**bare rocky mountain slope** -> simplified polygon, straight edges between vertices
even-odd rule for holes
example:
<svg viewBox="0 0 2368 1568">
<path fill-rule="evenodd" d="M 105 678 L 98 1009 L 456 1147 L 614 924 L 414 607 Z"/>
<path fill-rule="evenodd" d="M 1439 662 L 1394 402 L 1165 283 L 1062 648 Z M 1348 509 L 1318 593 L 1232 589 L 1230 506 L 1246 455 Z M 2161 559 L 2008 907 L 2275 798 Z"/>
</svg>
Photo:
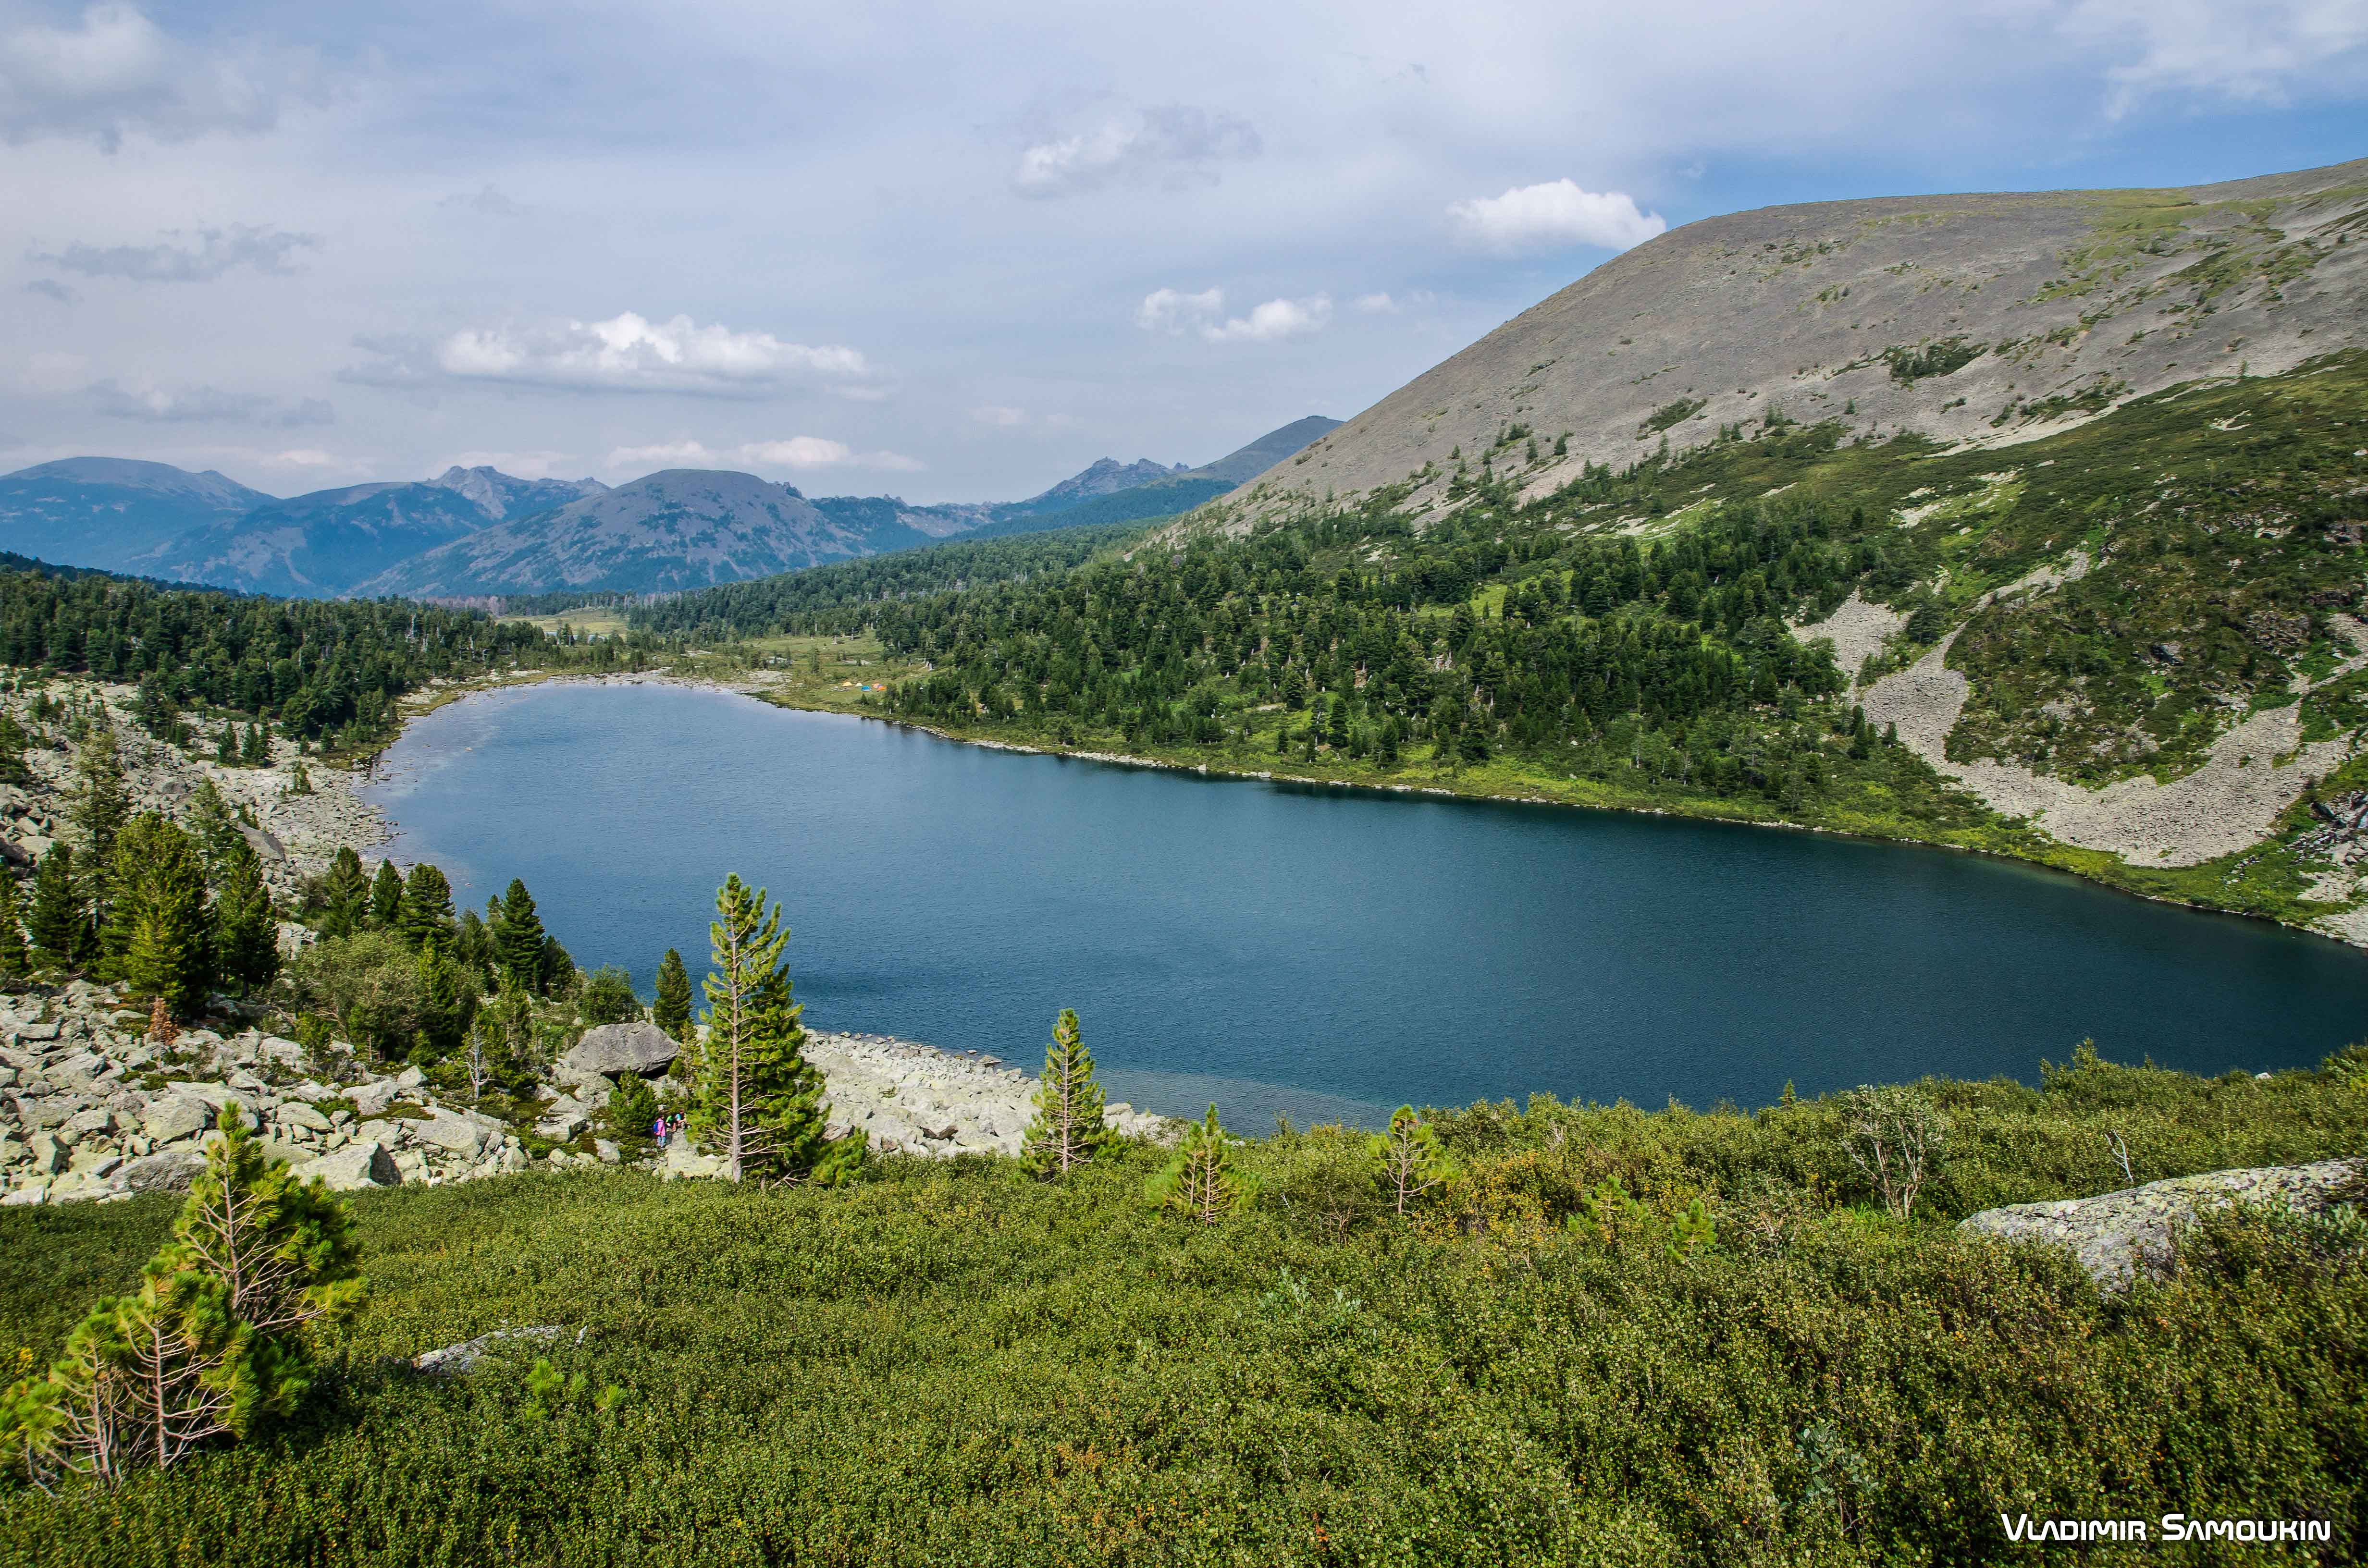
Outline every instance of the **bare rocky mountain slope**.
<svg viewBox="0 0 2368 1568">
<path fill-rule="evenodd" d="M 1563 456 L 1521 474 L 1524 495 L 1544 495 L 1593 462 L 1623 469 L 1666 442 L 1677 451 L 1715 441 L 1722 427 L 1757 426 L 1773 407 L 1795 422 L 1840 421 L 1861 435 L 1919 434 L 1945 442 L 2010 443 L 2060 429 L 2143 394 L 2213 374 L 2274 374 L 2368 340 L 2368 159 L 2323 168 L 2187 188 L 1891 198 L 1767 208 L 1693 222 L 1615 257 L 1267 472 L 1221 507 L 1236 519 L 1273 514 L 1329 494 L 1343 502 L 1411 482 L 1410 506 L 1439 503 L 1460 463 L 1471 470 L 1516 426 Z"/>
</svg>

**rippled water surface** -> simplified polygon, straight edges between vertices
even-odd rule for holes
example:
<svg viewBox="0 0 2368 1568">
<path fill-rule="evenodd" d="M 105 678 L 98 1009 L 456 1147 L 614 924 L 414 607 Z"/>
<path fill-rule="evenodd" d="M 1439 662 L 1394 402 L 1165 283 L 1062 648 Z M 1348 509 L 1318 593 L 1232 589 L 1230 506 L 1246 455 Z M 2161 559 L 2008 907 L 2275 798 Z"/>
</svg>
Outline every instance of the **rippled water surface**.
<svg viewBox="0 0 2368 1568">
<path fill-rule="evenodd" d="M 668 945 L 701 973 L 714 887 L 730 869 L 771 890 L 794 930 L 789 958 L 810 1022 L 990 1051 L 1034 1069 L 1057 1008 L 1076 1007 L 1115 1096 L 1169 1112 L 1196 1112 L 1212 1097 L 1235 1124 L 1376 1116 L 1400 1101 L 1447 1105 L 1543 1091 L 1602 1100 L 1766 1103 L 1790 1080 L 1804 1093 L 1927 1074 L 2026 1078 L 2089 1036 L 2108 1056 L 2211 1072 L 2303 1064 L 2368 1031 L 2368 955 L 2263 924 L 2153 904 L 2034 869 L 1947 852 L 1668 819 L 1213 779 L 968 747 L 880 722 L 782 710 L 732 694 L 668 687 L 558 686 L 469 698 L 413 725 L 370 793 L 398 824 L 397 858 L 435 859 L 473 904 L 522 875 L 548 925 L 583 965 L 624 964 L 646 996 Z"/>
</svg>

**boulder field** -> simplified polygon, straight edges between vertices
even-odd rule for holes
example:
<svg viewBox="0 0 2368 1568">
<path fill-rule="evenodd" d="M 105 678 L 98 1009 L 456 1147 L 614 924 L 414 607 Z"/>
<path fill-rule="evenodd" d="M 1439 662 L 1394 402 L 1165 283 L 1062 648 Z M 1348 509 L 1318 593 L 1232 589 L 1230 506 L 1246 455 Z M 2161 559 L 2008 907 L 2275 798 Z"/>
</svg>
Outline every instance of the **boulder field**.
<svg viewBox="0 0 2368 1568">
<path fill-rule="evenodd" d="M 0 993 L 0 1205 L 109 1199 L 186 1187 L 203 1164 L 206 1141 L 233 1120 L 264 1139 L 269 1154 L 339 1190 L 472 1179 L 534 1168 L 637 1162 L 667 1176 L 720 1175 L 722 1163 L 682 1143 L 634 1155 L 606 1133 L 605 1110 L 619 1074 L 662 1074 L 680 1048 L 646 1022 L 588 1028 L 536 1088 L 531 1131 L 435 1087 L 416 1067 L 386 1074 L 338 1046 L 318 1056 L 232 1012 L 217 1027 L 188 1028 L 167 1046 L 147 1039 L 147 1016 L 110 986 L 76 983 Z M 1018 1153 L 1031 1113 L 1035 1081 L 995 1060 L 872 1035 L 812 1033 L 808 1056 L 824 1074 L 832 1135 L 862 1129 L 877 1152 L 933 1158 L 970 1153 Z M 1171 1124 L 1121 1103 L 1108 1108 L 1110 1125 L 1127 1135 L 1160 1137 Z"/>
</svg>

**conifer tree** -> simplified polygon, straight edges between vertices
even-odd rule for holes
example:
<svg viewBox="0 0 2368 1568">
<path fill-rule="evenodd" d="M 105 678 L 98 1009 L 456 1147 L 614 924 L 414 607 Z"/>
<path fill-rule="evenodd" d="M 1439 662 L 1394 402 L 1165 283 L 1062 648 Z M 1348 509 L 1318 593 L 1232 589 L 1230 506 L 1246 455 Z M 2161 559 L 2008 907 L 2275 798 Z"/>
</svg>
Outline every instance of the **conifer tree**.
<svg viewBox="0 0 2368 1568">
<path fill-rule="evenodd" d="M 236 749 L 237 726 L 226 723 L 217 735 L 215 760 L 218 765 L 227 767 L 236 766 L 239 760 Z"/>
<path fill-rule="evenodd" d="M 101 1300 L 68 1337 L 63 1353 L 41 1376 L 23 1380 L 0 1395 L 0 1459 L 41 1485 L 73 1473 L 112 1484 L 141 1467 L 169 1467 L 199 1445 L 220 1437 L 245 1437 L 290 1412 L 313 1379 L 306 1332 L 313 1324 L 350 1313 L 362 1299 L 359 1245 L 343 1205 L 320 1182 L 299 1182 L 234 1121 L 214 1143 L 165 1246 L 147 1263 L 135 1293 Z"/>
<path fill-rule="evenodd" d="M 750 1174 L 829 1184 L 847 1178 L 860 1163 L 863 1142 L 859 1137 L 828 1142 L 824 1135 L 821 1074 L 803 1059 L 804 1034 L 781 955 L 790 933 L 781 929 L 780 905 L 766 913 L 764 889 L 750 889 L 733 873 L 717 893 L 717 918 L 711 926 L 712 970 L 702 985 L 709 1002 L 707 1034 L 700 1045 L 694 1077 L 701 1129 L 723 1142 L 728 1178 L 737 1183 Z"/>
<path fill-rule="evenodd" d="M 20 978 L 30 973 L 34 966 L 32 955 L 27 944 L 22 921 L 22 911 L 15 876 L 0 870 L 0 975 Z"/>
<path fill-rule="evenodd" d="M 251 767 L 268 767 L 271 760 L 268 733 L 263 723 L 257 722 L 248 725 L 241 743 L 240 758 L 243 764 Z"/>
<path fill-rule="evenodd" d="M 367 917 L 370 887 L 355 850 L 341 845 L 325 877 L 323 893 L 325 908 L 320 926 L 324 937 L 346 937 L 362 926 Z"/>
<path fill-rule="evenodd" d="M 69 844 L 58 840 L 42 855 L 37 869 L 32 903 L 28 922 L 29 934 L 39 961 L 46 967 L 66 968 L 75 964 L 87 944 L 86 913 L 74 874 L 73 850 Z"/>
<path fill-rule="evenodd" d="M 1145 1197 L 1156 1206 L 1171 1209 L 1212 1226 L 1247 1202 L 1254 1192 L 1249 1182 L 1232 1170 L 1228 1136 L 1221 1127 L 1213 1102 L 1202 1122 L 1187 1124 L 1182 1140 L 1167 1165 L 1145 1183 Z"/>
<path fill-rule="evenodd" d="M 85 865 L 102 876 L 111 865 L 116 837 L 131 814 L 128 787 L 115 732 L 103 717 L 87 732 L 77 751 L 74 763 L 75 781 L 71 790 L 73 822 L 80 835 Z"/>
<path fill-rule="evenodd" d="M 401 934 L 407 944 L 418 949 L 433 940 L 450 949 L 453 933 L 454 912 L 449 881 L 438 867 L 423 862 L 414 866 L 404 884 L 398 916 Z"/>
<path fill-rule="evenodd" d="M 1110 1138 L 1103 1116 L 1104 1095 L 1095 1077 L 1093 1058 L 1084 1043 L 1075 1011 L 1064 1008 L 1056 1021 L 1053 1040 L 1048 1046 L 1036 1099 L 1036 1116 L 1024 1139 L 1028 1167 L 1048 1177 L 1057 1177 L 1089 1161 Z"/>
<path fill-rule="evenodd" d="M 369 912 L 370 923 L 373 928 L 386 930 L 396 929 L 400 920 L 404 885 L 402 876 L 390 860 L 382 860 L 370 886 Z"/>
<path fill-rule="evenodd" d="M 243 854 L 234 858 L 228 877 L 216 894 L 214 951 L 220 975 L 249 996 L 269 984 L 279 972 L 279 958 L 277 942 L 277 920 L 268 889 L 262 879 L 259 858 L 242 840 Z"/>
<path fill-rule="evenodd" d="M 653 1017 L 657 1028 L 678 1042 L 686 1042 L 691 1038 L 690 987 L 686 968 L 677 950 L 669 948 L 665 954 L 658 968 Z"/>
<path fill-rule="evenodd" d="M 1393 1114 L 1387 1131 L 1369 1140 L 1369 1152 L 1380 1163 L 1383 1185 L 1401 1218 L 1424 1195 L 1454 1176 L 1454 1167 L 1439 1141 L 1436 1131 L 1408 1106 L 1402 1106 Z"/>
<path fill-rule="evenodd" d="M 520 988 L 539 994 L 545 990 L 543 980 L 545 934 L 532 900 L 521 879 L 513 879 L 492 919 L 501 970 Z"/>
<path fill-rule="evenodd" d="M 146 862 L 135 872 L 119 860 L 116 906 L 130 905 L 129 937 L 117 967 L 135 994 L 160 999 L 175 1017 L 190 1017 L 199 1012 L 212 978 L 211 929 L 203 867 L 194 840 L 169 823 L 143 817 Z M 133 838 L 128 831 L 119 844 L 119 857 Z"/>
</svg>

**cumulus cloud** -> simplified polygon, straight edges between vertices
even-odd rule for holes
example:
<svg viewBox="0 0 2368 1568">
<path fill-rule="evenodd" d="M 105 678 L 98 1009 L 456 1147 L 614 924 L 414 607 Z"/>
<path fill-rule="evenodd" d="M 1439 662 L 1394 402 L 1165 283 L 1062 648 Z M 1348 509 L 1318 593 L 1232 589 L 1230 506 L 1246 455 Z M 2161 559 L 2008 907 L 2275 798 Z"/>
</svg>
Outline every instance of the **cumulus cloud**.
<svg viewBox="0 0 2368 1568">
<path fill-rule="evenodd" d="M 1190 295 L 1171 288 L 1162 288 L 1146 296 L 1134 312 L 1136 324 L 1144 330 L 1180 335 L 1192 325 L 1217 315 L 1223 311 L 1224 290 L 1214 288 Z"/>
<path fill-rule="evenodd" d="M 807 347 L 759 332 L 739 332 L 719 324 L 700 324 L 684 314 L 658 323 L 629 312 L 598 323 L 571 322 L 541 328 L 483 327 L 458 331 L 432 346 L 423 365 L 404 346 L 392 344 L 393 362 L 374 378 L 367 369 L 352 378 L 395 385 L 414 384 L 430 372 L 446 378 L 578 391 L 760 396 L 800 380 L 857 380 L 872 374 L 863 354 L 848 347 Z"/>
<path fill-rule="evenodd" d="M 1034 142 L 1023 151 L 1012 177 L 1013 188 L 1028 198 L 1058 198 L 1121 182 L 1170 186 L 1216 183 L 1218 164 L 1254 157 L 1262 150 L 1257 131 L 1239 116 L 1175 103 L 1109 115 L 1083 131 Z"/>
<path fill-rule="evenodd" d="M 134 6 L 116 2 L 87 6 L 75 22 L 0 21 L 0 137 L 15 144 L 44 136 L 87 138 L 112 153 L 130 132 L 143 132 L 161 141 L 183 141 L 213 131 L 256 132 L 275 124 L 283 97 L 302 89 L 305 72 L 301 56 L 214 51 L 191 47 L 171 37 Z"/>
<path fill-rule="evenodd" d="M 1402 312 L 1403 305 L 1385 291 L 1363 294 L 1351 301 L 1351 308 L 1362 313 L 1394 314 Z"/>
<path fill-rule="evenodd" d="M 200 230 L 194 244 L 116 245 L 104 247 L 76 243 L 57 253 L 37 253 L 32 258 L 85 277 L 119 278 L 137 282 L 209 282 L 242 267 L 268 274 L 288 274 L 297 270 L 290 262 L 294 252 L 320 245 L 318 237 L 264 227 L 240 225 L 222 230 Z"/>
<path fill-rule="evenodd" d="M 609 469 L 692 467 L 697 468 L 733 467 L 804 472 L 845 468 L 905 472 L 921 471 L 926 465 L 916 460 L 891 451 L 859 452 L 845 443 L 828 438 L 802 435 L 776 440 L 749 442 L 715 449 L 695 439 L 617 448 L 608 455 Z"/>
<path fill-rule="evenodd" d="M 1447 212 L 1466 242 L 1501 255 L 1582 244 L 1622 251 L 1658 235 L 1668 227 L 1660 215 L 1643 213 L 1630 196 L 1617 192 L 1587 192 L 1567 177 L 1508 190 L 1499 196 L 1455 202 Z"/>
<path fill-rule="evenodd" d="M 25 291 L 50 299 L 61 304 L 70 305 L 78 301 L 79 296 L 75 290 L 54 279 L 41 278 L 25 284 Z"/>
<path fill-rule="evenodd" d="M 241 392 L 204 384 L 175 388 L 150 383 L 128 387 L 112 379 L 95 383 L 86 390 L 96 412 L 107 416 L 149 423 L 221 423 L 290 428 L 334 423 L 335 410 L 326 400 L 312 398 L 291 401 L 262 394 Z"/>
<path fill-rule="evenodd" d="M 1178 336 L 1190 331 L 1209 342 L 1267 342 L 1316 332 L 1329 322 L 1333 306 L 1328 295 L 1321 292 L 1303 300 L 1278 298 L 1255 306 L 1247 315 L 1229 318 L 1224 316 L 1223 290 L 1212 289 L 1190 295 L 1165 287 L 1145 297 L 1135 312 L 1135 322 L 1142 329 Z"/>
</svg>

